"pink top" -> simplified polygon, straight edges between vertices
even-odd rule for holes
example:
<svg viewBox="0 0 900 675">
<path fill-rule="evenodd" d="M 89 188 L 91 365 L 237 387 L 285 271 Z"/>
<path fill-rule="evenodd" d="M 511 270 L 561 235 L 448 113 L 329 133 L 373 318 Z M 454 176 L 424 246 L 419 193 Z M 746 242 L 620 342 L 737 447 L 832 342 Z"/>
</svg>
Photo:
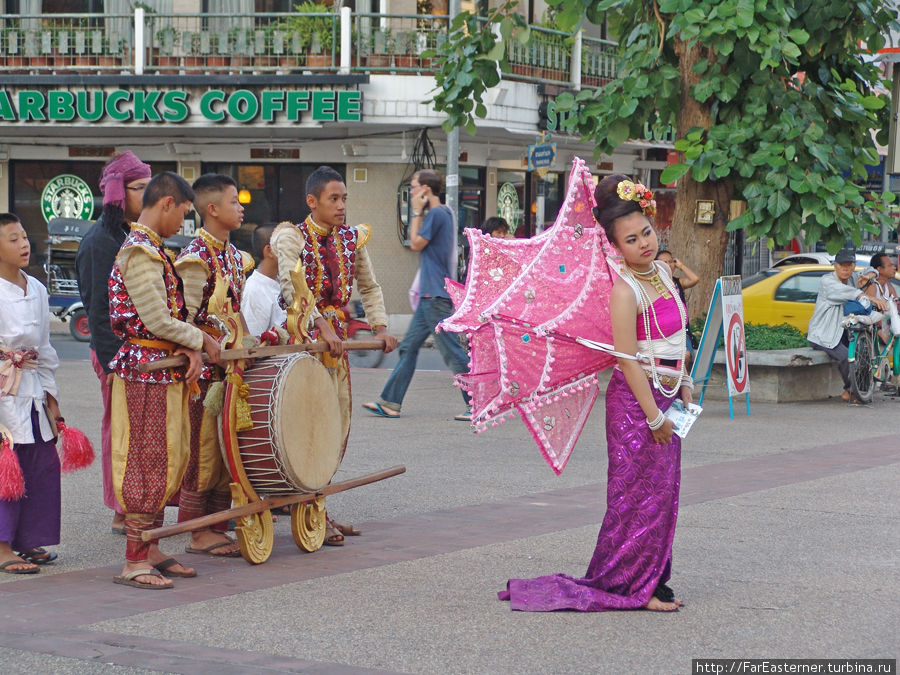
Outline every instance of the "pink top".
<svg viewBox="0 0 900 675">
<path fill-rule="evenodd" d="M 650 328 L 651 334 L 648 338 L 645 331 L 644 318 L 639 311 L 636 324 L 636 336 L 638 340 L 659 339 L 666 337 L 671 337 L 684 329 L 681 323 L 681 319 L 675 298 L 665 299 L 660 297 L 652 304 L 656 314 L 656 321 L 654 321 L 652 312 L 650 316 Z M 659 329 L 656 328 L 659 323 Z"/>
</svg>

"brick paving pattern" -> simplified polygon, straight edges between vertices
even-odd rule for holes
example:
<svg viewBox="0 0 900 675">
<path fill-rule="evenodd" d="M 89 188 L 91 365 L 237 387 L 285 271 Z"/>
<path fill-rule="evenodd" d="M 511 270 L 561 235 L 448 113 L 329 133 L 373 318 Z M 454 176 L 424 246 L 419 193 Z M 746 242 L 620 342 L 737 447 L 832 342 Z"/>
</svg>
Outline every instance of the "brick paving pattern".
<svg viewBox="0 0 900 675">
<path fill-rule="evenodd" d="M 114 585 L 111 580 L 121 567 L 104 567 L 45 576 L 28 577 L 0 585 L 0 615 L 3 619 L 0 646 L 69 658 L 180 673 L 206 672 L 227 673 L 249 672 L 359 673 L 382 672 L 323 662 L 306 661 L 265 654 L 91 631 L 80 628 L 93 623 L 318 578 L 556 532 L 563 521 L 569 529 L 601 522 L 605 506 L 605 483 L 535 493 L 501 501 L 404 517 L 401 521 L 365 523 L 365 535 L 344 549 L 323 549 L 314 555 L 299 555 L 290 536 L 277 536 L 271 560 L 255 567 L 237 559 L 196 558 L 189 561 L 201 574 L 197 579 L 177 580 L 174 591 L 145 592 Z M 682 471 L 681 507 L 892 464 L 900 462 L 900 450 L 893 435 L 857 443 L 843 443 L 694 467 Z M 410 530 L 420 534 L 410 539 Z"/>
</svg>

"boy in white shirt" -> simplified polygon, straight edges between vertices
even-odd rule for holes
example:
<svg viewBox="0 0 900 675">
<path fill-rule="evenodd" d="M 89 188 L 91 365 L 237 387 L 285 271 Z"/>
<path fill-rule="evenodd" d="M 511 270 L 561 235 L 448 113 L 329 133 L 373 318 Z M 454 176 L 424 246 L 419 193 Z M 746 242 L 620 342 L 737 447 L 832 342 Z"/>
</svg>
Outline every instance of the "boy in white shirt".
<svg viewBox="0 0 900 675">
<path fill-rule="evenodd" d="M 260 225 L 253 232 L 252 240 L 254 256 L 259 260 L 256 270 L 248 278 L 245 284 L 241 306 L 241 311 L 251 335 L 258 337 L 273 327 L 282 327 L 286 319 L 286 311 L 279 306 L 280 288 L 277 276 L 278 269 L 277 260 L 270 246 L 270 240 L 275 225 Z"/>
<path fill-rule="evenodd" d="M 59 394 L 54 375 L 60 361 L 49 340 L 49 314 L 47 290 L 40 282 L 22 271 L 30 262 L 30 245 L 27 235 L 18 217 L 10 213 L 0 214 L 0 303 L 4 309 L 0 328 L 0 402 L 0 423 L 11 438 L 12 449 L 0 449 L 6 482 L 0 487 L 0 562 L 0 571 L 12 574 L 33 574 L 39 571 L 38 565 L 51 562 L 58 556 L 40 547 L 59 544 L 61 510 L 60 465 L 53 428 L 58 428 L 62 420 L 57 402 Z M 17 463 L 25 485 L 13 478 L 19 471 L 12 470 Z"/>
</svg>

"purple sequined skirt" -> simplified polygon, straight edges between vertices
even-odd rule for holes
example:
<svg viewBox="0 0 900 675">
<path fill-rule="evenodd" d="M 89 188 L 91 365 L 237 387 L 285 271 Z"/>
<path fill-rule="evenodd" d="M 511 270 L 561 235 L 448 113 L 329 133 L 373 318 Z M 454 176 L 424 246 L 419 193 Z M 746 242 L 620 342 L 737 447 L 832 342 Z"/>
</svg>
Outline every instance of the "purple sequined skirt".
<svg viewBox="0 0 900 675">
<path fill-rule="evenodd" d="M 647 425 L 645 416 L 620 370 L 614 369 L 606 394 L 606 423 L 609 460 L 606 510 L 595 550 L 584 578 L 575 578 L 561 574 L 530 579 L 509 579 L 506 591 L 498 593 L 501 600 L 510 600 L 512 610 L 529 611 L 575 610 L 585 612 L 642 608 L 647 604 L 658 584 L 669 580 L 672 545 L 677 516 L 680 481 L 680 438 L 675 435 L 669 444 L 656 444 Z M 666 411 L 673 401 L 654 389 L 654 397 L 661 410 Z"/>
</svg>

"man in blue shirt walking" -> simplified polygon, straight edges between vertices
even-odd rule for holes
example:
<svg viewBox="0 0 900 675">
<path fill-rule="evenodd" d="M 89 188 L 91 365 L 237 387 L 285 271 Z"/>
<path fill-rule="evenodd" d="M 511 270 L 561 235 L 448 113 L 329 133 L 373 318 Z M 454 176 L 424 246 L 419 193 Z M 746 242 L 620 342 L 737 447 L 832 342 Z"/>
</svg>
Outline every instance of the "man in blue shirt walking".
<svg viewBox="0 0 900 675">
<path fill-rule="evenodd" d="M 457 235 L 451 210 L 440 202 L 442 178 L 438 171 L 423 169 L 414 174 L 410 182 L 410 200 L 413 210 L 409 233 L 410 248 L 421 253 L 419 271 L 419 291 L 420 299 L 407 332 L 399 348 L 399 361 L 385 385 L 379 398 L 374 402 L 365 403 L 363 407 L 379 416 L 393 418 L 400 416 L 402 402 L 414 374 L 419 349 L 430 334 L 435 333 L 435 341 L 447 366 L 456 374 L 467 372 L 469 359 L 455 335 L 435 330 L 438 323 L 453 314 L 453 306 L 444 285 L 444 279 L 451 275 L 452 267 L 456 262 Z M 471 414 L 468 409 L 470 399 L 466 390 L 461 390 L 468 411 L 454 417 L 461 421 L 471 421 Z"/>
</svg>

